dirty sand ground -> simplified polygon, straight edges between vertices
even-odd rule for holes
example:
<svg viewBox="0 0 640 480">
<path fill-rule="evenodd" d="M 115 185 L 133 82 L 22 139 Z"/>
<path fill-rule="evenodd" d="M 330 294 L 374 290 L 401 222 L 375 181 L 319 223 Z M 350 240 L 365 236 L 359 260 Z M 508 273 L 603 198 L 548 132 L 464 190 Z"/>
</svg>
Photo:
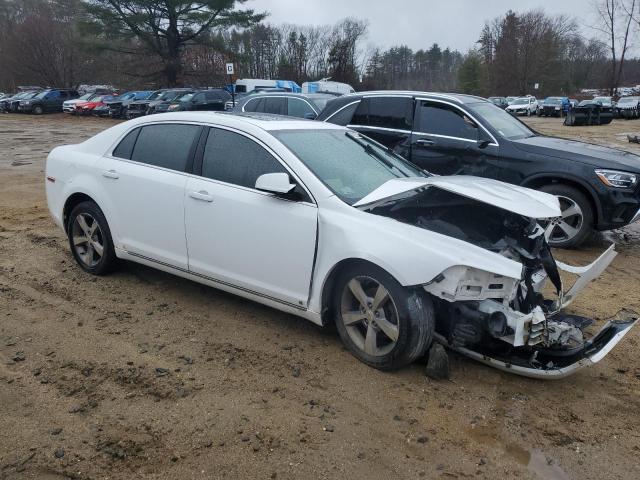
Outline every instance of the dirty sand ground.
<svg viewBox="0 0 640 480">
<path fill-rule="evenodd" d="M 64 236 L 49 219 L 42 187 L 45 154 L 56 145 L 80 141 L 114 123 L 107 120 L 69 118 L 62 115 L 32 116 L 0 115 L 0 479 L 79 479 L 304 478 L 414 478 L 640 479 L 640 394 L 639 329 L 631 333 L 602 363 L 561 382 L 539 382 L 504 374 L 457 356 L 452 356 L 452 381 L 438 382 L 425 379 L 421 362 L 397 373 L 381 373 L 358 362 L 343 349 L 337 336 L 296 318 L 188 281 L 130 263 L 111 276 L 92 278 L 73 264 Z M 573 305 L 573 311 L 605 320 L 623 307 L 640 309 L 640 236 L 637 227 L 594 239 L 583 251 L 557 252 L 560 258 L 580 263 L 592 260 L 613 238 L 619 245 L 620 254 L 606 273 Z M 638 146 L 629 146 L 621 133 L 640 132 L 640 122 L 616 122 L 610 126 L 566 128 L 556 119 L 530 119 L 540 131 L 594 140 L 640 152 Z"/>
</svg>

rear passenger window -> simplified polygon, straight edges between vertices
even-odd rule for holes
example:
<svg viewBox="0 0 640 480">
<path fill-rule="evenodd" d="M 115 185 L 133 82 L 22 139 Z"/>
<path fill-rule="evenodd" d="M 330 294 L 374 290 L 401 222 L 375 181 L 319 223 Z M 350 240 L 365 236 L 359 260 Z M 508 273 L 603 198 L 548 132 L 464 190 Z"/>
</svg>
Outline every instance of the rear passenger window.
<svg viewBox="0 0 640 480">
<path fill-rule="evenodd" d="M 356 102 L 353 104 L 345 107 L 329 118 L 326 121 L 334 124 L 344 126 L 348 125 L 352 123 L 352 118 L 355 112 L 358 107 L 360 102 Z"/>
<path fill-rule="evenodd" d="M 245 112 L 263 112 L 264 110 L 264 98 L 260 98 L 256 99 L 252 99 L 247 102 L 243 108 Z"/>
<path fill-rule="evenodd" d="M 126 159 L 130 160 L 132 155 L 133 149 L 138 135 L 141 129 L 137 128 L 127 134 L 114 150 L 112 154 L 115 157 Z"/>
<path fill-rule="evenodd" d="M 363 99 L 356 111 L 352 121 L 353 124 L 358 125 L 407 130 L 411 130 L 412 126 L 413 108 L 413 99 L 400 97 L 372 97 Z"/>
<path fill-rule="evenodd" d="M 282 115 L 287 115 L 287 99 L 282 97 L 276 98 L 264 98 L 265 102 L 264 111 L 266 113 Z"/>
<path fill-rule="evenodd" d="M 178 171 L 185 171 L 190 151 L 200 127 L 195 125 L 175 124 L 163 124 L 161 125 L 150 125 L 141 128 L 131 156 L 131 160 Z"/>
<path fill-rule="evenodd" d="M 202 176 L 208 178 L 254 189 L 257 178 L 262 174 L 288 172 L 268 151 L 252 140 L 237 133 L 221 129 L 211 128 L 207 140 L 204 153 L 202 169 Z"/>
</svg>

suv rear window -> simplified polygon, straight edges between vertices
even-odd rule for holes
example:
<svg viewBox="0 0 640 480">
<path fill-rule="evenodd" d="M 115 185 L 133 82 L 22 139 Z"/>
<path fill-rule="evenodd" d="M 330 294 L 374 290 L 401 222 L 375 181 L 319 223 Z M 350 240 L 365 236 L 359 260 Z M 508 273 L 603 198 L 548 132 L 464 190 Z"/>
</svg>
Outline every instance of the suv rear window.
<svg viewBox="0 0 640 480">
<path fill-rule="evenodd" d="M 181 124 L 162 124 L 145 126 L 141 128 L 131 155 L 131 160 L 178 171 L 185 171 L 191 148 L 200 129 L 200 126 Z"/>
</svg>

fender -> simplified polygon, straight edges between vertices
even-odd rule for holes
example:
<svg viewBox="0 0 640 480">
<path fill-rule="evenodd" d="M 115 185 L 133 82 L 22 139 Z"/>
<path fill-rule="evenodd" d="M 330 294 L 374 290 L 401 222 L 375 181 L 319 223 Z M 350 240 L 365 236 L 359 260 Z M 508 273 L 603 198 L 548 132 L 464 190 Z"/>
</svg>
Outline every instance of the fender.
<svg viewBox="0 0 640 480">
<path fill-rule="evenodd" d="M 596 217 L 594 223 L 598 224 L 598 219 L 602 218 L 602 210 L 600 201 L 599 201 L 597 193 L 589 183 L 578 177 L 562 173 L 537 173 L 525 178 L 520 185 L 524 187 L 533 188 L 528 186 L 537 182 L 535 181 L 543 178 L 550 179 L 568 180 L 581 186 L 589 193 L 589 197 L 593 202 L 596 208 Z"/>
</svg>

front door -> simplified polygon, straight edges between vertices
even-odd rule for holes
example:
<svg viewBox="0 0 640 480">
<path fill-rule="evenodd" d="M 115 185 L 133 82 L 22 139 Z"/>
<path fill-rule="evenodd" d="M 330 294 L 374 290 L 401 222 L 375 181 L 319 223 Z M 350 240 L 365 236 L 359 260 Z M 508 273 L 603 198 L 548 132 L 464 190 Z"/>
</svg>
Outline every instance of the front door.
<svg viewBox="0 0 640 480">
<path fill-rule="evenodd" d="M 286 199 L 254 189 L 256 178 L 265 173 L 290 172 L 265 147 L 247 136 L 222 128 L 210 128 L 201 159 L 197 160 L 195 169 L 201 178 L 189 178 L 186 185 L 185 208 L 185 219 L 190 271 L 234 287 L 299 307 L 307 306 L 316 243 L 317 225 L 317 208 L 302 189 L 296 199 Z"/>
<path fill-rule="evenodd" d="M 492 162 L 498 145 L 490 144 L 479 146 L 478 140 L 486 133 L 480 129 L 479 125 L 462 110 L 447 103 L 431 100 L 419 100 L 416 105 L 414 125 L 411 142 L 411 161 L 420 167 L 430 172 L 440 175 L 456 175 L 460 174 L 491 177 L 493 173 Z"/>
</svg>

